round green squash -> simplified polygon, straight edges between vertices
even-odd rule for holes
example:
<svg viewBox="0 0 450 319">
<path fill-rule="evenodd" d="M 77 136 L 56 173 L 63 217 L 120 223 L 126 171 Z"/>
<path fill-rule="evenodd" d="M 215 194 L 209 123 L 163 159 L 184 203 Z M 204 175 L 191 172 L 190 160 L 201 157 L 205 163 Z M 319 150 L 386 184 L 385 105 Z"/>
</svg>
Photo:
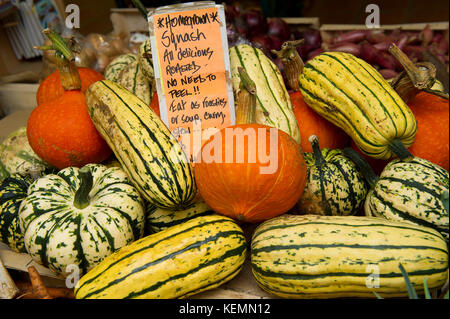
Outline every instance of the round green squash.
<svg viewBox="0 0 450 319">
<path fill-rule="evenodd" d="M 70 265 L 78 266 L 81 274 L 86 273 L 109 255 L 124 246 L 138 239 L 143 235 L 145 214 L 144 203 L 139 193 L 131 183 L 123 170 L 117 167 L 108 168 L 102 165 L 94 164 L 89 164 L 81 168 L 69 167 L 62 170 L 58 173 L 45 176 L 35 181 L 28 190 L 28 195 L 22 203 L 19 214 L 21 230 L 24 234 L 25 248 L 35 261 L 63 275 L 67 275 L 66 267 Z"/>
<path fill-rule="evenodd" d="M 34 180 L 29 175 L 22 175 L 17 173 L 5 178 L 0 185 L 0 242 L 2 242 L 9 246 L 14 251 L 22 253 L 26 252 L 23 238 L 23 234 L 20 228 L 19 217 L 19 213 L 20 205 L 27 196 L 27 190 Z"/>
<path fill-rule="evenodd" d="M 445 206 L 444 195 L 449 191 L 449 172 L 437 165 L 427 160 L 417 157 L 404 160 L 396 159 L 388 163 L 380 175 L 376 175 L 364 159 L 352 150 L 346 149 L 345 151 L 361 168 L 370 186 L 364 205 L 364 211 L 367 216 L 379 217 L 394 221 L 398 221 L 433 228 L 440 232 L 447 242 L 449 238 L 449 213 Z"/>
<path fill-rule="evenodd" d="M 36 155 L 29 144 L 26 132 L 26 126 L 23 126 L 8 135 L 4 141 L 0 145 L 0 181 L 1 181 L 8 176 L 16 173 L 27 174 L 31 172 L 38 174 L 38 175 L 45 171 L 49 171 L 51 169 L 50 165 L 45 162 Z"/>
<path fill-rule="evenodd" d="M 313 153 L 304 153 L 304 158 L 308 167 L 307 180 L 303 194 L 298 203 L 300 213 L 304 214 L 327 215 L 353 215 L 357 213 L 361 206 L 367 193 L 367 185 L 363 176 L 353 162 L 343 154 L 341 150 L 324 148 L 320 149 L 317 136 L 311 135 L 309 139 L 312 145 Z"/>
</svg>

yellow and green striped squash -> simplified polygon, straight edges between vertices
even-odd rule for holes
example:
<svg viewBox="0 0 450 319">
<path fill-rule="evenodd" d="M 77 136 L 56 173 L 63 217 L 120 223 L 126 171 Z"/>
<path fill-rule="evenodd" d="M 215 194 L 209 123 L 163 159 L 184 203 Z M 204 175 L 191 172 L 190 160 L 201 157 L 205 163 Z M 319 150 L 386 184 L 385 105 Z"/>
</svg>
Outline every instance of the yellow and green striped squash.
<svg viewBox="0 0 450 319">
<path fill-rule="evenodd" d="M 416 119 L 407 105 L 384 78 L 370 65 L 364 61 L 350 54 L 341 52 L 325 52 L 308 61 L 305 65 L 303 71 L 299 77 L 300 90 L 306 103 L 324 118 L 343 129 L 366 155 L 381 159 L 390 159 L 393 155 L 393 151 L 397 150 L 400 143 L 407 148 L 414 142 L 417 129 Z"/>
<path fill-rule="evenodd" d="M 299 144 L 301 140 L 300 132 L 289 95 L 284 83 L 282 75 L 276 65 L 259 49 L 246 44 L 240 44 L 229 49 L 232 83 L 233 89 L 235 96 L 239 95 L 241 79 L 237 68 L 242 67 L 255 84 L 256 88 L 256 97 L 257 103 L 255 117 L 255 123 L 261 124 L 277 128 L 287 133 Z"/>
<path fill-rule="evenodd" d="M 184 298 L 219 286 L 235 277 L 241 269 L 246 256 L 246 241 L 242 230 L 232 219 L 219 215 L 210 215 L 195 218 L 183 223 L 143 238 L 125 247 L 107 258 L 95 268 L 80 279 L 75 288 L 75 296 L 79 299 L 165 299 Z"/>
<path fill-rule="evenodd" d="M 92 84 L 86 93 L 86 102 L 90 116 L 96 128 L 111 148 L 120 164 L 136 187 L 140 192 L 151 204 L 162 208 L 180 210 L 192 202 L 196 194 L 196 187 L 192 168 L 180 145 L 167 127 L 149 106 L 122 86 L 107 80 L 103 80 Z"/>
<path fill-rule="evenodd" d="M 423 292 L 425 278 L 430 289 L 443 286 L 448 279 L 448 251 L 446 243 L 442 236 L 434 229 L 405 223 L 389 221 L 383 218 L 351 216 L 285 215 L 261 223 L 253 234 L 251 246 L 251 262 L 253 275 L 260 287 L 270 293 L 283 298 L 303 298 L 307 299 L 353 297 L 375 298 L 374 291 L 383 297 L 408 297 L 407 288 L 399 266 L 399 262 L 405 268 L 413 285 L 418 292 Z"/>
</svg>

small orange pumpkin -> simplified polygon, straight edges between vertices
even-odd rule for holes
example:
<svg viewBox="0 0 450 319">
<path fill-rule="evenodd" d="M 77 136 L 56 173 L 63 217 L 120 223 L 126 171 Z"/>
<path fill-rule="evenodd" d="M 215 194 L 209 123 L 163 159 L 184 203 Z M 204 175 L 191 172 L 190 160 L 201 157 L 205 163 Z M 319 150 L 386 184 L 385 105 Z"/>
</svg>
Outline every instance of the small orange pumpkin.
<svg viewBox="0 0 450 319">
<path fill-rule="evenodd" d="M 37 106 L 46 102 L 51 101 L 63 95 L 64 93 L 64 89 L 61 83 L 60 71 L 56 71 L 50 75 L 43 80 L 39 86 L 36 96 Z M 82 67 L 77 69 L 81 80 L 81 92 L 85 93 L 88 88 L 91 84 L 104 79 L 103 75 L 98 72 L 94 70 L 89 68 Z"/>
<path fill-rule="evenodd" d="M 418 128 L 415 140 L 409 151 L 415 156 L 426 159 L 442 167 L 448 171 L 449 169 L 449 101 L 430 93 L 424 92 L 419 92 L 408 104 L 416 118 Z"/>
<path fill-rule="evenodd" d="M 287 134 L 280 130 L 257 124 L 239 124 L 221 130 L 210 138 L 201 148 L 202 160 L 194 165 L 195 178 L 200 195 L 209 206 L 216 212 L 241 221 L 254 223 L 259 222 L 281 215 L 293 207 L 302 195 L 306 181 L 307 167 L 297 143 Z M 265 150 L 270 150 L 270 139 L 274 132 L 279 136 L 276 146 L 268 157 L 269 161 L 266 164 L 260 156 L 255 156 L 255 163 L 248 159 L 249 153 L 257 152 L 265 144 Z M 214 158 L 217 154 L 216 152 L 222 152 L 217 161 L 207 162 L 204 157 L 206 153 Z M 252 151 L 252 146 L 246 133 L 247 131 L 256 139 L 256 148 Z M 276 169 L 272 172 L 265 174 L 261 169 L 276 164 Z M 230 154 L 233 161 L 226 163 L 226 154 Z M 227 131 L 234 135 L 232 140 L 227 139 Z M 239 163 L 237 155 L 243 154 L 243 161 Z M 213 145 L 218 145 L 217 149 Z M 207 152 L 212 149 L 212 153 Z M 243 142 L 239 143 L 240 138 Z"/>
<path fill-rule="evenodd" d="M 85 96 L 81 89 L 81 81 L 74 60 L 73 54 L 59 35 L 47 29 L 42 32 L 47 35 L 56 48 L 64 57 L 59 58 L 59 69 L 62 86 L 64 90 L 63 94 L 55 99 L 40 104 L 32 111 L 27 124 L 27 135 L 29 143 L 36 154 L 45 161 L 56 168 L 61 169 L 71 166 L 81 167 L 89 163 L 99 163 L 107 159 L 113 152 L 97 131 L 89 116 L 85 100 Z"/>
<path fill-rule="evenodd" d="M 308 141 L 308 138 L 312 135 L 316 135 L 320 141 L 322 148 L 339 149 L 348 146 L 349 138 L 347 134 L 342 130 L 316 113 L 313 109 L 308 106 L 304 101 L 301 93 L 297 91 L 290 93 L 291 101 L 293 106 L 293 110 L 296 117 L 302 138 L 301 145 L 303 151 L 309 153 L 313 152 L 311 145 Z"/>
<path fill-rule="evenodd" d="M 200 195 L 209 206 L 216 212 L 244 222 L 254 223 L 263 221 L 285 213 L 294 206 L 302 195 L 306 183 L 307 167 L 297 142 L 284 132 L 278 129 L 258 124 L 253 124 L 255 112 L 256 101 L 254 84 L 241 67 L 239 71 L 242 82 L 242 86 L 237 101 L 236 120 L 238 124 L 224 128 L 212 136 L 202 147 L 200 153 L 196 158 L 200 161 L 194 165 L 195 178 Z"/>
</svg>

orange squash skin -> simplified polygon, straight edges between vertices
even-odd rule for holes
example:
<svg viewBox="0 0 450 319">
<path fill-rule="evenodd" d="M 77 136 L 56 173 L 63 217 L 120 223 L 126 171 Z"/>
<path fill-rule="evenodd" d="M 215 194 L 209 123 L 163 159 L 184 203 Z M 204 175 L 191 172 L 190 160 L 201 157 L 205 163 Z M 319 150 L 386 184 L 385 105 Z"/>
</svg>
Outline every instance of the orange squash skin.
<svg viewBox="0 0 450 319">
<path fill-rule="evenodd" d="M 157 92 L 155 91 L 154 93 L 151 101 L 150 106 L 155 113 L 160 117 L 160 112 L 158 96 Z"/>
<path fill-rule="evenodd" d="M 232 143 L 225 143 L 225 127 L 202 145 L 202 154 L 205 154 L 205 149 L 213 140 L 216 135 L 220 135 L 222 139 L 222 163 L 200 161 L 194 165 L 195 176 L 200 195 L 211 208 L 216 212 L 243 222 L 255 223 L 263 221 L 285 213 L 294 206 L 302 194 L 306 183 L 307 167 L 297 143 L 287 134 L 282 131 L 278 130 L 278 150 L 272 153 L 278 156 L 278 165 L 273 174 L 260 174 L 260 167 L 268 167 L 268 163 L 262 163 L 260 158 L 256 155 L 256 163 L 248 162 L 248 139 L 243 144 L 236 146 L 236 141 Z M 257 138 L 257 150 L 261 142 L 266 144 L 267 155 L 270 145 L 270 127 L 257 124 L 241 124 L 228 127 L 232 129 L 239 128 L 245 130 L 249 128 L 257 129 L 262 127 L 265 131 L 266 140 Z M 236 163 L 236 150 L 244 152 L 244 163 Z M 228 151 L 233 153 L 234 162 L 225 163 L 225 155 Z M 210 153 L 215 154 L 215 150 Z"/>
<path fill-rule="evenodd" d="M 71 166 L 81 167 L 89 163 L 98 163 L 107 159 L 112 153 L 112 151 L 97 131 L 89 116 L 84 95 L 81 91 L 65 91 L 62 96 L 55 100 L 41 104 L 33 110 L 28 120 L 27 127 L 27 134 L 30 145 L 37 155 L 54 167 L 61 169 Z"/>
<path fill-rule="evenodd" d="M 442 167 L 448 171 L 449 169 L 449 101 L 429 93 L 421 92 L 408 104 L 416 118 L 418 128 L 415 140 L 412 146 L 408 150 L 415 156 L 426 159 Z"/>
<path fill-rule="evenodd" d="M 37 105 L 56 99 L 64 94 L 64 89 L 62 85 L 59 71 L 57 70 L 43 80 L 39 86 L 38 90 L 36 95 Z M 93 83 L 104 79 L 102 74 L 92 69 L 80 67 L 78 70 L 80 76 L 81 82 L 81 92 L 85 93 L 89 86 Z"/>
<path fill-rule="evenodd" d="M 313 151 L 308 139 L 312 135 L 316 135 L 319 139 L 322 148 L 338 149 L 346 147 L 348 144 L 350 139 L 348 135 L 342 130 L 316 113 L 316 112 L 305 103 L 300 92 L 295 91 L 290 94 L 291 101 L 293 106 L 293 110 L 300 130 L 301 138 L 301 147 L 304 152 L 312 153 Z"/>
</svg>

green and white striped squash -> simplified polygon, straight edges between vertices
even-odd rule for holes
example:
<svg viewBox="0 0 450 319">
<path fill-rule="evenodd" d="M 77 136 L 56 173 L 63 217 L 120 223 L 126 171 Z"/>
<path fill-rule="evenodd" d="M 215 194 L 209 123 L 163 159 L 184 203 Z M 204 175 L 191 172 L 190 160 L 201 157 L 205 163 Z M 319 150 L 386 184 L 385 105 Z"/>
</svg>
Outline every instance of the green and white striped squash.
<svg viewBox="0 0 450 319">
<path fill-rule="evenodd" d="M 288 298 L 303 298 L 308 299 L 352 297 L 375 298 L 374 291 L 383 297 L 407 297 L 408 293 L 399 264 L 405 268 L 413 285 L 418 292 L 423 292 L 425 278 L 429 289 L 442 287 L 448 279 L 448 251 L 446 242 L 435 229 L 380 218 L 360 216 L 340 216 L 294 215 L 285 214 L 267 221 L 259 225 L 253 234 L 251 246 L 251 262 L 253 275 L 259 286 L 266 291 L 279 297 Z"/>
<path fill-rule="evenodd" d="M 38 157 L 34 152 L 29 144 L 26 132 L 26 126 L 23 126 L 8 135 L 4 141 L 0 145 L 0 182 L 9 175 L 18 173 L 23 174 L 27 174 L 31 172 L 38 175 L 45 172 L 49 172 L 51 169 L 50 165 Z"/>
<path fill-rule="evenodd" d="M 151 46 L 151 42 L 149 38 L 144 42 L 143 42 L 139 48 L 138 56 L 138 60 L 140 65 L 142 69 L 142 71 L 147 80 L 150 84 L 150 90 L 151 88 L 150 96 L 153 96 L 154 91 L 155 87 L 155 78 L 153 66 Z"/>
<path fill-rule="evenodd" d="M 256 97 L 257 103 L 255 117 L 255 123 L 261 124 L 277 128 L 289 134 L 296 142 L 300 144 L 300 132 L 289 95 L 285 86 L 282 75 L 276 65 L 259 49 L 246 44 L 240 44 L 229 49 L 233 91 L 235 96 L 239 95 L 241 80 L 239 74 L 238 68 L 242 67 L 255 84 L 256 88 Z"/>
<path fill-rule="evenodd" d="M 115 82 L 117 82 L 119 76 L 123 69 L 124 69 L 130 64 L 138 60 L 138 56 L 135 54 L 130 53 L 128 54 L 124 54 L 119 56 L 112 60 L 110 64 L 106 67 L 104 74 L 105 79 Z"/>
<path fill-rule="evenodd" d="M 28 187 L 31 185 L 34 179 L 27 175 L 14 174 L 2 180 L 0 187 L 0 241 L 6 244 L 14 251 L 22 253 L 26 252 L 24 244 L 23 234 L 20 228 L 19 215 L 19 211 L 21 203 L 27 196 Z"/>
<path fill-rule="evenodd" d="M 311 142 L 314 153 L 304 153 L 304 158 L 308 168 L 306 185 L 303 193 L 298 203 L 298 207 L 301 214 L 336 215 L 353 215 L 358 212 L 366 196 L 368 189 L 364 178 L 355 164 L 343 154 L 341 150 L 324 148 L 320 149 L 317 136 L 311 134 L 309 141 Z"/>
<path fill-rule="evenodd" d="M 147 205 L 146 214 L 146 230 L 148 234 L 155 233 L 166 229 L 173 226 L 180 224 L 196 217 L 207 215 L 214 214 L 214 212 L 203 200 L 199 200 L 189 205 L 183 210 L 178 211 L 159 208 L 152 205 Z"/>
<path fill-rule="evenodd" d="M 305 65 L 299 79 L 300 91 L 305 102 L 321 116 L 344 130 L 354 141 L 362 152 L 371 157 L 382 159 L 390 159 L 395 154 L 400 158 L 408 157 L 406 148 L 413 144 L 417 130 L 417 123 L 413 113 L 407 105 L 384 78 L 371 65 L 349 53 L 339 52 L 325 52 L 308 61 Z"/>
<path fill-rule="evenodd" d="M 26 250 L 35 261 L 63 275 L 67 275 L 66 266 L 75 265 L 79 267 L 81 273 L 85 273 L 101 262 L 104 258 L 126 245 L 138 239 L 143 235 L 145 218 L 145 208 L 140 194 L 130 182 L 125 172 L 121 169 L 116 167 L 110 168 L 97 164 L 88 164 L 82 168 L 68 167 L 55 174 L 47 175 L 35 181 L 28 189 L 28 195 L 21 205 L 19 214 L 21 230 L 24 234 L 24 239 Z"/>
<path fill-rule="evenodd" d="M 197 192 L 192 168 L 178 141 L 174 138 L 170 131 L 157 115 L 144 102 L 127 90 L 114 82 L 104 80 L 92 84 L 86 92 L 86 102 L 90 116 L 96 128 L 110 147 L 135 186 L 140 192 L 152 205 L 168 209 L 181 210 L 192 202 Z"/>
<path fill-rule="evenodd" d="M 235 277 L 241 271 L 246 255 L 246 241 L 242 229 L 230 218 L 215 214 L 206 216 L 200 216 L 162 231 L 143 238 L 123 248 L 110 256 L 80 279 L 75 288 L 75 298 L 80 299 L 165 299 L 184 298 L 219 286 Z"/>
<path fill-rule="evenodd" d="M 151 101 L 152 95 L 151 88 L 151 84 L 142 72 L 142 68 L 139 62 L 136 61 L 131 63 L 122 70 L 119 75 L 116 82 L 117 83 L 131 92 L 149 106 Z"/>
<path fill-rule="evenodd" d="M 444 205 L 442 198 L 442 194 L 449 189 L 449 172 L 437 165 L 425 159 L 415 157 L 411 160 L 406 162 L 398 159 L 394 160 L 387 164 L 374 185 L 371 188 L 366 198 L 364 207 L 366 215 L 380 217 L 395 221 L 400 221 L 424 226 L 433 228 L 440 232 L 448 242 L 449 236 L 449 214 Z"/>
</svg>

